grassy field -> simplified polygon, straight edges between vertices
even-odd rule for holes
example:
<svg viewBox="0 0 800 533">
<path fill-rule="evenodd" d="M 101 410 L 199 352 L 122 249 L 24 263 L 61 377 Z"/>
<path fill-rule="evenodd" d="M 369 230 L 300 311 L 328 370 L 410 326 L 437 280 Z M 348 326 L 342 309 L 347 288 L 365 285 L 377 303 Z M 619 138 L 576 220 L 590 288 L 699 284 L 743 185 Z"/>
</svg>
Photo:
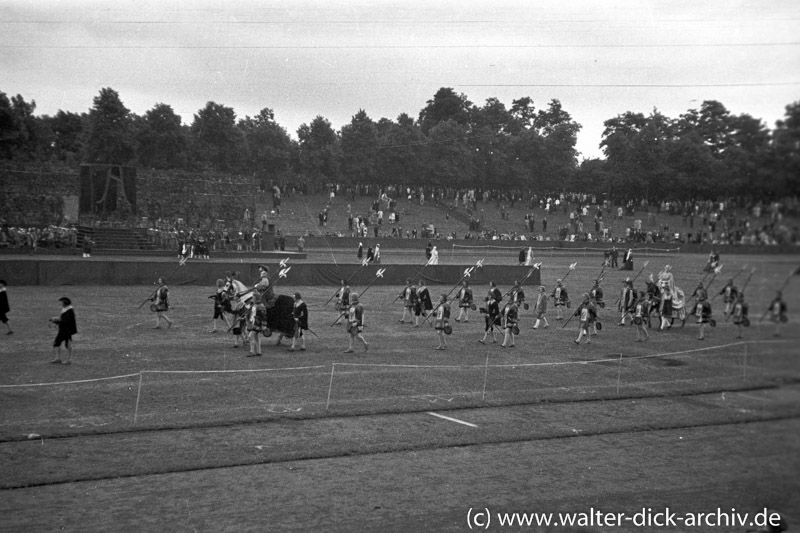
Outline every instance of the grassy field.
<svg viewBox="0 0 800 533">
<path fill-rule="evenodd" d="M 753 324 L 739 340 L 734 325 L 724 323 L 720 298 L 713 303 L 719 325 L 701 342 L 691 321 L 636 344 L 633 327 L 617 327 L 618 313 L 608 307 L 600 314 L 605 327 L 590 345 L 575 346 L 576 321 L 563 328 L 549 310 L 550 329 L 533 331 L 531 312 L 521 314 L 521 333 L 513 350 L 476 342 L 483 334 L 483 318 L 475 312 L 467 324 L 455 324 L 446 351 L 436 351 L 436 333 L 427 325 L 417 329 L 398 323 L 402 307 L 391 303 L 400 288 L 372 288 L 364 295 L 370 351 L 343 354 L 348 339 L 331 306 L 323 306 L 334 287 L 291 287 L 291 278 L 282 282 L 281 293 L 301 292 L 309 305 L 311 329 L 305 352 L 290 352 L 265 338 L 262 358 L 248 358 L 225 332 L 210 333 L 212 288 L 185 286 L 171 288 L 173 328 L 153 330 L 154 316 L 139 305 L 152 287 L 9 287 L 14 335 L 0 338 L 0 402 L 0 511 L 7 530 L 340 530 L 467 530 L 466 511 L 481 504 L 510 510 L 579 510 L 590 505 L 620 512 L 644 503 L 681 505 L 686 511 L 726 505 L 753 511 L 761 505 L 777 506 L 785 513 L 798 507 L 800 382 L 796 304 L 800 299 L 800 283 L 793 279 L 785 293 L 791 319 L 777 339 L 770 324 L 757 322 L 775 289 L 798 262 L 798 257 L 728 257 L 724 271 L 711 290 L 745 267 L 756 269 L 747 291 Z M 79 321 L 72 366 L 49 364 L 53 336 L 46 319 L 58 313 L 62 294 L 72 298 Z M 574 294 L 587 290 L 600 268 L 581 257 L 559 256 L 544 262 L 541 280 L 550 288 L 574 260 L 580 263 L 565 284 Z M 653 259 L 643 275 L 657 273 L 668 259 L 679 287 L 690 292 L 700 278 L 704 258 L 689 255 Z M 628 272 L 605 272 L 606 301 L 613 303 Z M 431 287 L 433 296 L 450 290 L 451 286 Z"/>
</svg>

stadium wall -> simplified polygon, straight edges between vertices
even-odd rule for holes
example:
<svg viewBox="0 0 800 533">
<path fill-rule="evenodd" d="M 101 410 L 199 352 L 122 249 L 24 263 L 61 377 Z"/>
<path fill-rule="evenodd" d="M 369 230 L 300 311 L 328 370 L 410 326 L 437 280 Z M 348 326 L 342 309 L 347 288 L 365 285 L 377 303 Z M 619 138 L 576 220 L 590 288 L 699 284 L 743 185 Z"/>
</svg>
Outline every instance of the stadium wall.
<svg viewBox="0 0 800 533">
<path fill-rule="evenodd" d="M 335 237 L 305 236 L 305 249 L 316 248 L 352 249 L 354 258 L 359 243 L 363 243 L 365 253 L 368 246 L 381 245 L 382 252 L 394 249 L 417 249 L 422 254 L 429 240 L 441 253 L 450 253 L 453 245 L 464 247 L 486 247 L 511 248 L 556 249 L 565 251 L 574 250 L 595 249 L 599 254 L 615 245 L 621 254 L 630 247 L 634 250 L 647 248 L 651 251 L 658 249 L 690 254 L 709 254 L 712 249 L 722 254 L 800 254 L 800 245 L 721 245 L 685 243 L 614 243 L 592 242 L 538 241 L 519 241 L 499 240 L 495 241 L 458 239 L 453 241 L 422 238 L 412 239 Z M 286 237 L 288 249 L 296 250 L 297 237 Z"/>
<path fill-rule="evenodd" d="M 255 261 L 249 264 L 237 262 L 208 262 L 190 261 L 181 267 L 175 262 L 72 260 L 31 260 L 10 260 L 0 262 L 0 279 L 4 279 L 9 285 L 37 285 L 50 286 L 73 285 L 105 285 L 118 286 L 151 284 L 160 277 L 167 278 L 169 285 L 204 285 L 213 286 L 218 278 L 225 278 L 225 271 L 238 271 L 240 280 L 247 284 L 258 280 L 258 264 L 266 264 L 270 267 L 271 275 L 275 276 L 280 268 L 277 262 L 260 263 Z M 349 279 L 352 287 L 363 287 L 375 280 L 378 269 L 385 269 L 383 276 L 375 281 L 375 285 L 388 285 L 403 286 L 408 277 L 415 281 L 423 279 L 430 285 L 454 285 L 471 265 L 440 265 L 425 267 L 414 265 L 372 265 L 365 267 L 358 265 L 304 264 L 292 264 L 286 280 L 279 280 L 277 285 L 292 286 L 338 286 L 341 279 Z M 500 285 L 511 285 L 515 280 L 524 278 L 531 268 L 522 266 L 487 265 L 473 272 L 470 283 L 484 285 L 493 279 Z M 529 286 L 540 285 L 540 274 L 535 270 L 525 284 Z"/>
</svg>

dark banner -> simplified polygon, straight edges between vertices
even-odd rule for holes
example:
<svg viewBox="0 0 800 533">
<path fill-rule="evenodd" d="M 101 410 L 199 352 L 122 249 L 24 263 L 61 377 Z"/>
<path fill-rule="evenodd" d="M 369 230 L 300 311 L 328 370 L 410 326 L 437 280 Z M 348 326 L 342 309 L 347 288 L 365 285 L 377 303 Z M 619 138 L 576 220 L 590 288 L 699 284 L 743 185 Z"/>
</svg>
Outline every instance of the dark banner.
<svg viewBox="0 0 800 533">
<path fill-rule="evenodd" d="M 79 208 L 81 214 L 92 214 L 109 213 L 117 211 L 127 211 L 132 214 L 136 214 L 136 168 L 116 165 L 80 165 L 80 185 Z"/>
<path fill-rule="evenodd" d="M 5 279 L 9 285 L 44 285 L 48 286 L 71 285 L 150 285 L 160 277 L 167 278 L 170 284 L 214 285 L 217 279 L 224 278 L 227 271 L 237 272 L 239 280 L 250 286 L 259 279 L 258 266 L 265 263 L 270 269 L 271 277 L 276 277 L 281 268 L 277 261 L 257 263 L 188 262 L 182 266 L 172 262 L 119 261 L 75 260 L 54 261 L 50 260 L 12 260 L 0 262 L 0 279 Z M 416 284 L 421 278 L 429 285 L 453 285 L 463 278 L 466 269 L 473 265 L 442 265 L 423 267 L 412 265 L 353 265 L 305 264 L 290 265 L 285 277 L 276 280 L 277 286 L 338 286 L 342 279 L 347 279 L 352 288 L 364 287 L 374 281 L 375 285 L 405 285 L 407 278 Z M 522 266 L 487 265 L 481 268 L 475 268 L 468 279 L 473 286 L 486 285 L 491 280 L 502 286 L 509 286 L 526 276 L 531 268 Z M 540 272 L 535 270 L 525 283 L 526 287 L 540 285 Z M 379 270 L 383 271 L 381 277 L 377 276 Z"/>
</svg>

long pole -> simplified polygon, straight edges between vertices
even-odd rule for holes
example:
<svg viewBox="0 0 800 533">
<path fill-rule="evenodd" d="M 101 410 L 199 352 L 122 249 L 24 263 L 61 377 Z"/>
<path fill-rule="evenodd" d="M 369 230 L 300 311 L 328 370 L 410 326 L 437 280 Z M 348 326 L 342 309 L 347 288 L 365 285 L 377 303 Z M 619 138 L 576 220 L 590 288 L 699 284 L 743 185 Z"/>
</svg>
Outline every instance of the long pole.
<svg viewBox="0 0 800 533">
<path fill-rule="evenodd" d="M 473 266 L 465 270 L 462 277 L 446 295 L 448 298 L 452 293 L 461 283 L 472 275 L 473 271 L 475 271 L 483 266 L 484 259 L 481 259 Z M 434 315 L 438 309 L 442 305 L 440 301 L 434 308 L 425 318 L 421 324 L 424 325 L 430 317 Z"/>
<path fill-rule="evenodd" d="M 383 278 L 383 275 L 386 270 L 385 268 L 383 269 L 379 269 L 376 273 L 375 277 L 373 279 L 368 285 L 358 296 L 359 301 L 363 295 L 375 282 L 379 278 Z M 348 310 L 343 311 L 331 325 L 331 327 L 335 326 L 339 321 L 343 317 L 347 314 Z"/>
</svg>

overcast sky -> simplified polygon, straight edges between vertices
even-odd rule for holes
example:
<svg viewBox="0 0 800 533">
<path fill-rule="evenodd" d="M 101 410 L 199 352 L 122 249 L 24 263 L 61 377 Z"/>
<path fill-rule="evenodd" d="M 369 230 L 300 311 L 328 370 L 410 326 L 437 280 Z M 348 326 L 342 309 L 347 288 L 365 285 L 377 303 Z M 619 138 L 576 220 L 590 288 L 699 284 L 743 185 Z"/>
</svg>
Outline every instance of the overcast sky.
<svg viewBox="0 0 800 533">
<path fill-rule="evenodd" d="M 157 103 L 169 104 L 188 124 L 208 100 L 233 108 L 240 118 L 271 107 L 277 120 L 295 139 L 297 128 L 321 114 L 338 130 L 363 108 L 374 121 L 407 113 L 415 118 L 440 87 L 451 87 L 478 105 L 495 96 L 509 108 L 514 99 L 529 95 L 540 109 L 556 98 L 582 127 L 577 147 L 583 158 L 603 156 L 599 147 L 604 121 L 627 111 L 650 113 L 654 108 L 674 118 L 707 100 L 719 100 L 734 114 L 748 113 L 771 127 L 784 116 L 785 105 L 800 100 L 800 3 L 796 0 L 757 1 L 705 0 L 530 1 L 400 0 L 396 1 L 308 0 L 212 1 L 208 0 L 104 1 L 0 0 L 0 91 L 37 101 L 36 115 L 87 111 L 103 86 L 115 89 L 129 110 L 141 115 Z"/>
</svg>

